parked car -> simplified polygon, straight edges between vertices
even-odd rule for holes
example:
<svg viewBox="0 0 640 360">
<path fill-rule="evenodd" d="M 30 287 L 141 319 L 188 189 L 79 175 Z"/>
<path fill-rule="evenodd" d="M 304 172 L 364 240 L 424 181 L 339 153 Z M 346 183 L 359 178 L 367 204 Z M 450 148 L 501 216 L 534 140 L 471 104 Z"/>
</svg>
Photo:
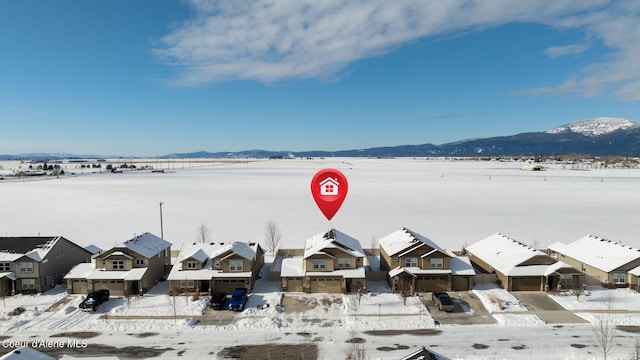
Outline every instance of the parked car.
<svg viewBox="0 0 640 360">
<path fill-rule="evenodd" d="M 432 299 L 436 304 L 437 305 L 439 310 L 442 311 L 451 312 L 455 310 L 455 305 L 453 301 L 450 297 L 446 292 L 433 292 L 432 295 Z"/>
<path fill-rule="evenodd" d="M 226 293 L 214 293 L 210 299 L 209 304 L 211 308 L 219 310 L 223 309 L 224 304 L 226 303 L 227 297 Z"/>
<path fill-rule="evenodd" d="M 247 288 L 236 288 L 233 292 L 230 300 L 229 301 L 229 310 L 238 311 L 243 311 L 247 301 Z"/>
<path fill-rule="evenodd" d="M 110 295 L 109 290 L 101 289 L 102 290 L 97 290 L 89 292 L 86 298 L 79 304 L 79 308 L 85 311 L 96 311 L 99 306 L 103 303 L 109 300 Z"/>
</svg>

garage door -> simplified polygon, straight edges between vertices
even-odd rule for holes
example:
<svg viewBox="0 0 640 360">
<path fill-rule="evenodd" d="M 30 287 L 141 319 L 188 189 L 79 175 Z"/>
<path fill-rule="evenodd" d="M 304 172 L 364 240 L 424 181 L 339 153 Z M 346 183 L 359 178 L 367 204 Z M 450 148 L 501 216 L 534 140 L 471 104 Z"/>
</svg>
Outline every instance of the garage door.
<svg viewBox="0 0 640 360">
<path fill-rule="evenodd" d="M 342 277 L 332 277 L 328 278 L 312 277 L 310 283 L 310 292 L 315 293 L 342 293 Z"/>
<path fill-rule="evenodd" d="M 472 278 L 463 276 L 454 276 L 453 279 L 453 291 L 464 291 L 471 290 L 473 287 L 472 282 Z"/>
<path fill-rule="evenodd" d="M 72 293 L 75 294 L 87 294 L 88 292 L 87 280 L 83 279 L 76 279 L 72 280 Z"/>
<path fill-rule="evenodd" d="M 228 294 L 232 293 L 234 289 L 239 288 L 246 288 L 245 279 L 218 279 L 220 280 L 215 280 L 214 285 L 214 292 L 223 292 Z"/>
<path fill-rule="evenodd" d="M 286 287 L 287 291 L 292 292 L 303 292 L 303 282 L 302 278 L 297 278 L 293 279 L 289 278 L 285 281 L 287 282 Z"/>
<path fill-rule="evenodd" d="M 536 277 L 512 277 L 512 291 L 541 291 L 541 279 Z"/>
<path fill-rule="evenodd" d="M 418 277 L 416 280 L 416 291 L 421 292 L 448 291 L 448 278 L 445 276 L 427 276 L 425 277 Z"/>
<path fill-rule="evenodd" d="M 124 280 L 93 280 L 93 289 L 96 290 L 105 289 L 109 290 L 111 296 L 124 296 Z"/>
</svg>

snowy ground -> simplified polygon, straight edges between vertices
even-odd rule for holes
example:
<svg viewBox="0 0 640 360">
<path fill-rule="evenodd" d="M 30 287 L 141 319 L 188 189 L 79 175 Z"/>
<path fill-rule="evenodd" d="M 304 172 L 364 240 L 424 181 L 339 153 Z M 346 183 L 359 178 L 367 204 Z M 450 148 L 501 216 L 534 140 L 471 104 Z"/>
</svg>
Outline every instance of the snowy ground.
<svg viewBox="0 0 640 360">
<path fill-rule="evenodd" d="M 95 173 L 57 178 L 0 181 L 0 236 L 62 235 L 82 245 L 94 244 L 106 248 L 145 231 L 160 233 L 158 203 L 164 202 L 164 237 L 178 246 L 196 239 L 198 226 L 203 222 L 211 228 L 213 240 L 261 241 L 266 221 L 274 220 L 283 232 L 282 247 L 301 247 L 305 239 L 333 226 L 360 240 L 366 249 L 375 240 L 405 226 L 430 238 L 442 247 L 455 249 L 497 232 L 542 247 L 556 241 L 571 242 L 589 233 L 639 247 L 637 210 L 640 199 L 640 170 L 601 169 L 551 165 L 543 172 L 521 171 L 522 163 L 396 159 L 329 159 L 321 160 L 290 160 L 216 164 L 206 167 L 175 167 L 165 174 L 140 171 L 119 174 Z M 88 348 L 110 353 L 104 347 L 123 349 L 138 345 L 159 352 L 162 359 L 209 358 L 234 345 L 297 344 L 317 346 L 320 359 L 343 359 L 352 345 L 345 341 L 355 337 L 361 338 L 369 359 L 397 359 L 426 346 L 455 359 L 599 359 L 602 355 L 593 343 L 594 330 L 590 324 L 548 325 L 522 307 L 512 295 L 496 288 L 480 288 L 473 290 L 497 322 L 493 325 L 436 325 L 428 310 L 414 297 L 404 301 L 380 284 L 358 301 L 354 296 L 298 295 L 303 302 L 315 305 L 297 313 L 275 306 L 280 300 L 278 284 L 260 280 L 249 300 L 249 308 L 227 325 L 193 325 L 202 312 L 204 302 L 186 297 L 170 298 L 161 286 L 141 298 L 112 299 L 95 314 L 78 311 L 80 296 L 66 297 L 59 287 L 44 295 L 7 297 L 0 305 L 0 339 L 18 342 L 84 333 Z M 591 321 L 611 303 L 613 309 L 630 309 L 611 314 L 612 323 L 640 327 L 639 295 L 627 290 L 615 290 L 614 301 L 608 303 L 608 290 L 590 289 L 590 296 L 554 296 L 555 301 Z M 342 169 L 349 181 L 349 193 L 342 208 L 330 223 L 324 218 L 312 201 L 308 183 L 315 172 L 325 166 Z M 609 358 L 630 359 L 636 334 L 619 331 Z M 21 315 L 9 316 L 8 312 L 22 305 L 28 310 Z M 501 310 L 488 299 L 493 294 L 506 308 Z M 2 351 L 11 349 L 4 341 Z M 265 310 L 256 307 L 269 303 Z"/>
<path fill-rule="evenodd" d="M 86 340 L 88 348 L 110 346 L 125 348 L 133 346 L 162 349 L 161 358 L 193 358 L 215 354 L 232 345 L 289 344 L 312 344 L 318 346 L 319 358 L 337 359 L 346 357 L 351 345 L 345 341 L 355 337 L 361 338 L 369 359 L 397 359 L 426 346 L 454 359 L 598 359 L 600 352 L 593 344 L 593 328 L 590 324 L 547 325 L 524 307 L 512 295 L 501 289 L 488 286 L 472 290 L 497 321 L 497 325 L 436 326 L 430 314 L 417 297 L 409 297 L 406 302 L 397 294 L 392 294 L 384 283 L 370 283 L 371 292 L 359 298 L 355 295 L 339 295 L 286 293 L 286 297 L 296 298 L 309 306 L 305 311 L 294 311 L 279 306 L 282 293 L 278 289 L 278 283 L 260 280 L 250 297 L 247 310 L 237 314 L 231 324 L 218 326 L 197 324 L 195 320 L 204 312 L 205 300 L 194 300 L 186 296 L 171 297 L 166 294 L 166 286 L 162 283 L 144 296 L 130 299 L 112 298 L 95 313 L 80 311 L 77 306 L 83 297 L 75 295 L 66 296 L 61 286 L 43 294 L 7 298 L 0 308 L 4 320 L 0 321 L 0 334 L 4 340 L 3 350 L 10 350 L 12 344 L 57 336 L 67 339 L 79 334 L 90 334 Z M 593 288 L 577 302 L 575 296 L 552 296 L 563 306 L 595 321 L 598 314 L 590 311 L 608 309 L 611 297 L 616 308 L 640 312 L 640 294 L 624 289 L 610 291 Z M 615 346 L 609 358 L 630 359 L 635 336 L 618 330 Z M 638 314 L 611 314 L 613 324 L 640 326 Z M 28 310 L 17 316 L 7 315 L 19 304 Z M 503 310 L 489 300 L 494 297 L 500 299 L 504 305 Z M 260 310 L 257 305 L 267 305 Z"/>
</svg>

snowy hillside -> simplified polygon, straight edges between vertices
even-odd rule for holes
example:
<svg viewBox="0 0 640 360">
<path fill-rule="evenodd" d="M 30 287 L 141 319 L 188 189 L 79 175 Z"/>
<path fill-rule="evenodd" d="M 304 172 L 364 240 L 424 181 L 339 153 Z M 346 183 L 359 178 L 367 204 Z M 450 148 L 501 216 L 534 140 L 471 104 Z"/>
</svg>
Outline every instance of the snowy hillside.
<svg viewBox="0 0 640 360">
<path fill-rule="evenodd" d="M 557 128 L 547 131 L 547 133 L 552 134 L 560 133 L 570 131 L 587 136 L 597 136 L 609 133 L 618 130 L 631 128 L 640 126 L 640 124 L 626 119 L 620 118 L 598 117 L 600 118 L 578 121 L 563 125 Z"/>
</svg>

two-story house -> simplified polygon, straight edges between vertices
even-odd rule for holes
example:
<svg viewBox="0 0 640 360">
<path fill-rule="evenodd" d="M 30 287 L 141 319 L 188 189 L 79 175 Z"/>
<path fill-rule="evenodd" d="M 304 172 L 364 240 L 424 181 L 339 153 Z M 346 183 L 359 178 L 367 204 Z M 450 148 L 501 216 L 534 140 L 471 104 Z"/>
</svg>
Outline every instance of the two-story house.
<svg viewBox="0 0 640 360">
<path fill-rule="evenodd" d="M 414 292 L 445 291 L 458 290 L 470 290 L 473 286 L 473 277 L 475 273 L 467 257 L 459 257 L 450 254 L 425 236 L 406 228 L 402 228 L 380 239 L 380 269 L 388 271 L 387 280 L 393 291 Z"/>
<path fill-rule="evenodd" d="M 365 262 L 366 256 L 358 240 L 335 229 L 331 229 L 326 232 L 314 236 L 306 240 L 303 256 L 294 256 L 282 259 L 281 268 L 282 287 L 284 291 L 299 292 L 324 293 L 345 293 L 362 291 L 366 288 L 365 275 Z"/>
<path fill-rule="evenodd" d="M 68 293 L 76 294 L 85 294 L 91 290 L 108 289 L 113 296 L 125 296 L 143 293 L 153 287 L 161 279 L 166 276 L 171 266 L 170 243 L 150 233 L 144 233 L 122 243 L 108 250 L 101 251 L 93 255 L 91 264 L 80 264 L 71 269 L 64 278 L 67 282 Z"/>
<path fill-rule="evenodd" d="M 77 264 L 90 261 L 91 253 L 76 244 L 61 236 L 53 237 L 0 237 L 0 294 L 9 295 L 17 293 L 24 293 L 43 292 L 62 282 L 64 274 Z"/>
<path fill-rule="evenodd" d="M 180 252 L 168 277 L 171 290 L 187 293 L 197 293 L 206 292 L 210 294 L 214 292 L 230 293 L 236 288 L 245 288 L 250 292 L 260 273 L 261 269 L 264 264 L 264 252 L 260 245 L 256 243 L 230 242 L 214 242 L 210 243 L 194 243 L 184 245 Z"/>
</svg>

